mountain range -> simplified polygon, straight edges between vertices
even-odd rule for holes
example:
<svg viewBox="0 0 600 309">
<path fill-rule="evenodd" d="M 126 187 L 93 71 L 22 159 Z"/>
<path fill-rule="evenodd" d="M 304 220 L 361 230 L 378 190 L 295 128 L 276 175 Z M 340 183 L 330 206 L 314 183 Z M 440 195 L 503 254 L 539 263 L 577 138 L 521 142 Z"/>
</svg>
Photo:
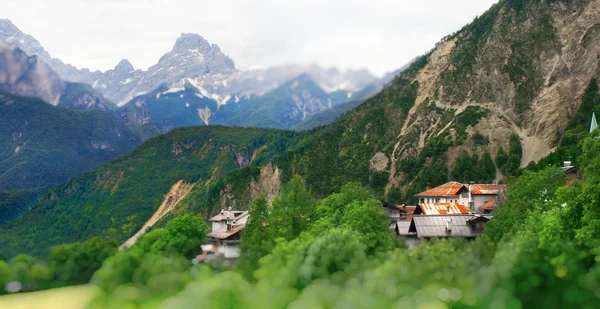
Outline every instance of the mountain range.
<svg viewBox="0 0 600 309">
<path fill-rule="evenodd" d="M 44 80 L 54 80 L 57 84 L 52 95 L 41 96 L 31 92 L 19 94 L 36 96 L 55 105 L 64 88 L 87 89 L 88 96 L 70 105 L 85 108 L 108 110 L 112 103 L 125 107 L 116 114 L 130 124 L 142 119 L 157 132 L 166 132 L 180 126 L 217 124 L 290 128 L 307 118 L 341 103 L 352 101 L 362 101 L 376 93 L 401 70 L 390 73 L 379 80 L 365 70 L 349 70 L 342 72 L 334 68 L 322 69 L 315 65 L 292 65 L 256 70 L 241 71 L 236 69 L 233 60 L 222 52 L 218 45 L 212 44 L 198 34 L 184 33 L 177 39 L 171 51 L 164 54 L 157 63 L 146 70 L 135 69 L 128 60 L 121 60 L 114 69 L 103 72 L 77 68 L 51 56 L 34 37 L 20 31 L 10 20 L 0 20 L 0 39 L 31 57 L 41 59 L 39 67 L 48 67 L 52 77 Z M 251 111 L 251 106 L 259 107 L 263 101 L 273 101 L 273 93 L 289 93 L 286 102 L 293 102 L 296 107 L 291 109 L 273 110 L 269 119 L 251 119 L 246 117 Z M 294 78 L 313 84 L 309 87 L 300 87 L 302 93 L 291 93 L 286 87 Z M 315 97 L 332 102 L 324 105 L 314 100 Z M 336 109 L 343 112 L 346 105 L 341 105 Z M 236 115 L 235 112 L 244 110 L 245 115 Z M 77 87 L 66 87 L 70 83 L 75 83 Z M 198 98 L 186 97 L 186 93 Z M 320 117 L 332 121 L 331 117 Z M 281 114 L 284 110 L 290 114 Z M 175 100 L 177 95 L 182 100 Z"/>
<path fill-rule="evenodd" d="M 122 106 L 136 96 L 150 92 L 164 84 L 170 88 L 182 87 L 190 78 L 198 86 L 203 88 L 210 97 L 223 104 L 232 99 L 263 94 L 276 88 L 291 79 L 304 73 L 308 73 L 318 85 L 328 93 L 343 89 L 349 93 L 359 91 L 373 83 L 381 83 L 379 79 L 373 76 L 366 70 L 350 70 L 342 72 L 334 68 L 322 69 L 314 65 L 292 65 L 255 70 L 243 71 L 236 70 L 234 61 L 222 52 L 218 45 L 210 43 L 200 35 L 184 32 L 176 41 L 171 51 L 164 54 L 157 63 L 146 70 L 136 70 L 127 59 L 121 60 L 114 69 L 104 72 L 79 69 L 50 56 L 40 43 L 31 36 L 20 31 L 10 20 L 2 19 L 0 23 L 0 39 L 21 49 L 29 55 L 37 55 L 65 81 L 84 83 L 91 85 L 108 99 Z"/>
<path fill-rule="evenodd" d="M 293 65 L 260 70 L 240 71 L 235 68 L 234 61 L 223 53 L 218 46 L 195 34 L 183 34 L 176 41 L 171 51 L 164 54 L 155 65 L 145 70 L 136 70 L 127 59 L 120 61 L 114 69 L 103 72 L 77 68 L 51 56 L 35 38 L 22 32 L 9 20 L 0 20 L 0 89 L 11 107 L 3 106 L 2 117 L 21 122 L 5 121 L 2 137 L 8 140 L 18 134 L 23 135 L 23 123 L 33 126 L 38 131 L 26 133 L 21 145 L 2 143 L 0 152 L 10 154 L 2 162 L 0 193 L 4 195 L 6 213 L 21 214 L 23 209 L 28 209 L 45 188 L 58 184 L 70 177 L 86 171 L 125 153 L 145 140 L 180 127 L 214 125 L 270 127 L 288 129 L 322 112 L 335 108 L 318 122 L 308 121 L 301 127 L 306 129 L 334 121 L 342 113 L 357 105 L 342 104 L 349 101 L 360 102 L 377 92 L 391 77 L 377 79 L 364 70 L 339 72 L 336 68 L 324 70 L 316 66 Z M 111 127 L 125 138 L 121 141 L 115 141 L 107 130 Z M 101 151 L 87 151 L 94 145 L 99 145 Z M 40 106 L 42 100 L 55 108 Z M 9 215 L 4 222 L 14 219 L 16 215 Z M 73 111 L 90 111 L 94 113 L 74 113 Z M 68 132 L 77 132 L 67 137 Z M 38 168 L 40 175 L 33 173 Z"/>
<path fill-rule="evenodd" d="M 505 181 L 520 168 L 568 160 L 568 153 L 561 150 L 566 144 L 574 147 L 588 131 L 591 114 L 600 104 L 598 81 L 600 74 L 600 0 L 575 1 L 500 1 L 465 27 L 441 40 L 430 52 L 417 58 L 376 94 L 362 103 L 356 103 L 336 101 L 340 93 L 326 91 L 311 73 L 298 75 L 261 93 L 220 101 L 196 78 L 187 78 L 176 85 L 164 84 L 149 93 L 137 96 L 117 111 L 122 122 L 160 129 L 189 121 L 215 123 L 236 120 L 235 115 L 254 121 L 282 116 L 269 114 L 269 105 L 280 107 L 285 115 L 297 115 L 296 120 L 319 122 L 314 117 L 343 105 L 352 105 L 332 123 L 301 132 L 213 126 L 177 129 L 149 140 L 127 155 L 46 191 L 36 208 L 5 226 L 0 234 L 0 244 L 11 255 L 22 251 L 40 254 L 50 245 L 94 237 L 123 241 L 135 233 L 182 182 L 193 185 L 190 190 L 177 195 L 180 201 L 170 208 L 173 213 L 192 212 L 208 217 L 214 210 L 232 205 L 244 209 L 260 193 L 273 197 L 294 174 L 302 174 L 313 192 L 321 197 L 334 192 L 351 180 L 368 186 L 380 197 L 399 203 L 414 203 L 414 194 L 425 189 L 427 185 L 437 186 L 452 179 L 462 181 Z M 294 96 L 303 99 L 301 107 L 313 106 L 315 113 L 321 106 L 329 109 L 312 114 L 292 103 Z M 172 118 L 159 110 L 177 105 Z M 199 118 L 187 118 L 191 113 Z M 257 115 L 252 113 L 264 107 Z"/>
<path fill-rule="evenodd" d="M 277 130 L 262 132 L 255 129 L 210 127 L 178 129 L 150 140 L 125 157 L 75 178 L 46 192 L 37 207 L 24 216 L 5 226 L 0 234 L 0 245 L 11 254 L 22 251 L 43 254 L 44 248 L 61 242 L 82 240 L 93 236 L 123 241 L 135 233 L 169 195 L 169 191 L 180 181 L 196 184 L 172 208 L 172 213 L 193 212 L 208 217 L 213 210 L 232 205 L 244 209 L 259 192 L 272 197 L 294 173 L 304 176 L 312 190 L 320 197 L 334 192 L 349 181 L 356 181 L 369 186 L 377 195 L 398 203 L 414 201 L 413 195 L 429 185 L 439 185 L 458 175 L 461 181 L 502 181 L 518 168 L 541 161 L 562 145 L 578 143 L 572 139 L 587 132 L 588 115 L 600 104 L 597 81 L 600 76 L 600 0 L 565 2 L 561 1 L 529 2 L 515 7 L 514 1 L 501 1 L 461 30 L 442 39 L 431 52 L 418 58 L 381 91 L 351 111 L 342 114 L 334 123 L 298 133 Z M 263 96 L 276 101 L 294 86 L 309 91 L 314 80 L 307 74 Z M 318 92 L 310 96 L 317 106 L 330 104 L 324 93 Z M 199 90 L 190 79 L 184 90 L 195 96 Z M 171 99 L 168 85 L 159 96 Z M 565 159 L 558 151 L 552 158 L 553 162 Z M 228 108 L 235 105 L 215 105 L 208 108 Z M 134 207 L 143 207 L 143 212 L 137 212 Z M 517 163 L 509 168 L 506 162 Z"/>
</svg>

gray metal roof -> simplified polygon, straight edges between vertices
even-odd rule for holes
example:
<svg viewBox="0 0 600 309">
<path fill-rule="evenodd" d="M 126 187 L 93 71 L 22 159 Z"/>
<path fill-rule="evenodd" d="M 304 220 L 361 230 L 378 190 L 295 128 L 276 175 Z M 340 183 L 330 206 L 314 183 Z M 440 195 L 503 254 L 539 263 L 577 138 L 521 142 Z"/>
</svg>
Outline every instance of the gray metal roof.
<svg viewBox="0 0 600 309">
<path fill-rule="evenodd" d="M 411 221 L 401 220 L 397 220 L 396 223 L 397 228 L 399 236 L 414 235 L 414 233 L 410 233 L 409 230 L 410 224 L 411 226 Z"/>
<path fill-rule="evenodd" d="M 417 233 L 418 238 L 454 237 L 477 237 L 483 235 L 483 229 L 475 229 L 467 221 L 480 220 L 488 221 L 494 217 L 492 216 L 470 215 L 415 215 L 408 231 Z"/>
</svg>

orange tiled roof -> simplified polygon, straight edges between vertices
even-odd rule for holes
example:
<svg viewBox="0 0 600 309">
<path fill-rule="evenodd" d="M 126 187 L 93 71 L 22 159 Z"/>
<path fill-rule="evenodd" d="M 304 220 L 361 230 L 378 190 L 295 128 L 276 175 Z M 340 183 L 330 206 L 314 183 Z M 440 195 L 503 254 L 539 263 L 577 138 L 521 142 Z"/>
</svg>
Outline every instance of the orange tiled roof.
<svg viewBox="0 0 600 309">
<path fill-rule="evenodd" d="M 496 195 L 500 192 L 506 189 L 506 185 L 492 184 L 474 184 L 473 186 L 473 190 L 471 190 L 471 194 L 476 195 Z"/>
<path fill-rule="evenodd" d="M 479 207 L 479 210 L 493 210 L 497 208 L 498 206 L 498 202 L 497 198 L 492 198 Z"/>
<path fill-rule="evenodd" d="M 466 205 L 460 203 L 454 202 L 442 202 L 440 203 L 423 203 L 419 204 L 419 206 L 425 215 L 453 214 L 468 214 L 470 213 Z"/>
<path fill-rule="evenodd" d="M 456 196 L 463 187 L 465 187 L 466 186 L 461 183 L 453 181 L 452 181 L 432 189 L 423 192 L 416 195 L 414 195 L 418 197 L 431 196 Z"/>
<path fill-rule="evenodd" d="M 407 215 L 406 216 L 406 220 L 408 221 L 412 220 L 412 217 L 414 212 L 417 207 L 418 206 L 398 206 L 399 209 L 406 211 Z"/>
</svg>

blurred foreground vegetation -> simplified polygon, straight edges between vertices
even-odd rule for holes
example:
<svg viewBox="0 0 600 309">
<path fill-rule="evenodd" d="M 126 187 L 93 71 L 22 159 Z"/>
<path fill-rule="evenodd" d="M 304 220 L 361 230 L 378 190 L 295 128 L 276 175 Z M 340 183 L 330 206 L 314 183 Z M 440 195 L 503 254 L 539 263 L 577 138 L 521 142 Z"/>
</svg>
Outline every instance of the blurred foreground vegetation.
<svg viewBox="0 0 600 309">
<path fill-rule="evenodd" d="M 133 247 L 118 252 L 108 243 L 95 240 L 83 244 L 58 246 L 53 250 L 48 263 L 31 261 L 25 256 L 17 256 L 7 263 L 0 261 L 0 283 L 17 280 L 41 287 L 57 280 L 84 280 L 98 264 L 82 265 L 93 256 L 110 255 L 94 275 L 91 282 L 100 289 L 90 304 L 90 308 L 384 308 L 395 307 L 420 308 L 598 308 L 600 303 L 600 139 L 588 138 L 583 142 L 583 153 L 579 159 L 583 180 L 567 183 L 559 168 L 547 168 L 537 172 L 525 171 L 511 183 L 507 200 L 488 225 L 484 236 L 472 242 L 449 239 L 420 243 L 414 250 L 407 250 L 387 229 L 387 220 L 380 203 L 370 190 L 356 183 L 345 184 L 340 191 L 320 200 L 309 190 L 301 177 L 295 175 L 270 207 L 264 198 L 257 199 L 251 209 L 251 216 L 243 235 L 242 257 L 236 265 L 192 265 L 190 259 L 200 253 L 200 244 L 205 243 L 208 226 L 200 217 L 188 214 L 171 220 L 164 228 L 157 228 L 143 236 Z M 81 252 L 76 257 L 69 252 Z"/>
</svg>

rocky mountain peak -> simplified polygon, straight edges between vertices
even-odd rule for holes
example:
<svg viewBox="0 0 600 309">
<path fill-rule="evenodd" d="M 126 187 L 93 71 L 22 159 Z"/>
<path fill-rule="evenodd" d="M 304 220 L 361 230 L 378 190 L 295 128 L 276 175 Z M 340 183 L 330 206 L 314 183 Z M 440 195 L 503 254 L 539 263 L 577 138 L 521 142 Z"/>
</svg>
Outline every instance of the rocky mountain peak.
<svg viewBox="0 0 600 309">
<path fill-rule="evenodd" d="M 200 35 L 191 33 L 182 33 L 180 37 L 176 41 L 171 51 L 165 54 L 160 58 L 159 63 L 173 58 L 190 57 L 195 58 L 195 61 L 204 61 L 205 59 L 209 59 L 215 56 L 222 58 L 224 57 L 230 60 L 227 56 L 223 55 L 219 47 L 215 44 L 211 44 L 210 42 Z"/>
<path fill-rule="evenodd" d="M 12 21 L 8 19 L 0 19 L 0 40 L 3 40 L 12 45 L 19 48 L 29 55 L 36 55 L 41 57 L 44 61 L 48 62 L 51 58 L 49 54 L 42 46 L 38 41 L 31 36 L 24 33 L 12 23 Z"/>
<path fill-rule="evenodd" d="M 211 47 L 210 42 L 200 35 L 191 33 L 182 33 L 180 37 L 176 41 L 174 46 L 171 52 L 178 53 L 183 53 L 192 50 L 210 51 Z"/>
<path fill-rule="evenodd" d="M 118 73 L 129 73 L 133 71 L 135 71 L 135 69 L 131 63 L 126 59 L 122 59 L 115 67 L 114 71 Z"/>
<path fill-rule="evenodd" d="M 0 32 L 4 32 L 11 33 L 19 32 L 19 29 L 13 24 L 11 20 L 7 19 L 0 19 Z"/>
<path fill-rule="evenodd" d="M 315 83 L 309 74 L 305 72 L 299 75 L 290 82 L 310 83 L 315 84 Z"/>
</svg>

